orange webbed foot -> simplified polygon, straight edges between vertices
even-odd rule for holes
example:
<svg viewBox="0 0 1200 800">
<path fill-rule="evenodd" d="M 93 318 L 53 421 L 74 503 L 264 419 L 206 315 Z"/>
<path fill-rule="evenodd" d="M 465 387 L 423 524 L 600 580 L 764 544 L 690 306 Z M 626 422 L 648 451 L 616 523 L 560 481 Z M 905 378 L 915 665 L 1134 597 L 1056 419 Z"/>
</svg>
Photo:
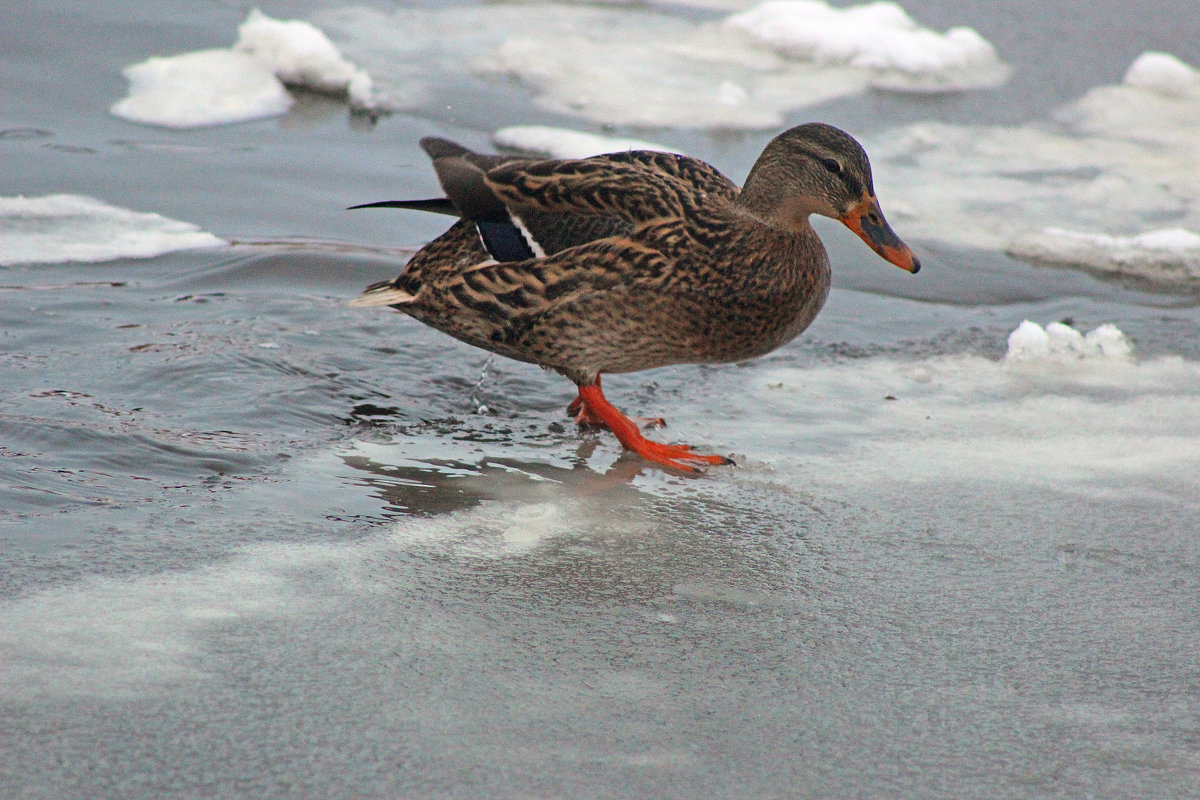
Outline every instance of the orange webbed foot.
<svg viewBox="0 0 1200 800">
<path fill-rule="evenodd" d="M 636 421 L 626 416 L 607 401 L 602 392 L 598 376 L 595 384 L 579 387 L 579 395 L 568 407 L 568 412 L 574 414 L 577 422 L 605 427 L 612 431 L 624 447 L 647 460 L 675 470 L 694 475 L 702 474 L 707 466 L 720 464 L 733 465 L 732 459 L 719 455 L 695 453 L 689 445 L 670 445 L 652 441 L 643 436 Z M 660 424 L 666 424 L 659 418 L 647 422 Z"/>
</svg>

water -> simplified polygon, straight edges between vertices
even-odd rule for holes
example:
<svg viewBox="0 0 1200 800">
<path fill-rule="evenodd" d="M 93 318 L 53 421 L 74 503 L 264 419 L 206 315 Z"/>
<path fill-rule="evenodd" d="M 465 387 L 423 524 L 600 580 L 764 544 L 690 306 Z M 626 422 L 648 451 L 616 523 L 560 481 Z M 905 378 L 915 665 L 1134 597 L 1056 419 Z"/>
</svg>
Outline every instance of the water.
<svg viewBox="0 0 1200 800">
<path fill-rule="evenodd" d="M 575 392 L 564 379 L 471 349 L 399 315 L 346 307 L 364 285 L 388 276 L 444 223 L 417 215 L 342 211 L 348 204 L 436 191 L 416 139 L 435 132 L 481 145 L 500 123 L 592 125 L 543 109 L 523 87 L 469 76 L 418 108 L 368 123 L 336 100 L 306 95 L 286 118 L 182 132 L 137 126 L 107 114 L 125 90 L 120 68 L 152 55 L 230 45 L 247 9 L 226 5 L 38 6 L 5 9 L 0 197 L 72 192 L 193 223 L 237 244 L 140 260 L 2 267 L 0 277 L 0 795 L 16 798 L 116 797 L 1199 797 L 1200 575 L 1200 319 L 1192 293 L 1024 265 L 914 214 L 906 233 L 906 183 L 880 184 L 884 208 L 926 265 L 916 278 L 884 265 L 837 225 L 821 226 L 835 265 L 835 289 L 817 324 L 797 342 L 752 364 L 614 376 L 605 388 L 624 411 L 669 418 L 661 437 L 732 455 L 740 465 L 691 480 L 645 467 L 603 433 L 579 432 L 562 410 Z M 927 120 L 962 126 L 1039 125 L 1093 86 L 1116 83 L 1137 53 L 1155 47 L 1200 64 L 1200 24 L 1188 3 L 1154 0 L 1129 21 L 1123 6 L 905 4 L 923 25 L 976 27 L 1014 68 L 1005 86 L 959 97 L 858 93 L 788 117 L 843 123 L 883 153 L 896 129 Z M 1135 359 L 1003 362 L 1006 336 L 1023 320 L 1118 325 L 1134 343 Z M 767 135 L 665 129 L 616 131 L 681 147 L 741 177 Z M 275 3 L 265 13 L 315 20 L 370 71 L 383 69 L 318 4 Z M 876 159 L 876 171 L 914 169 L 898 155 Z M 1075 178 L 1025 178 L 1039 193 Z M 1195 197 L 1195 182 L 1181 172 L 1179 197 Z M 1011 220 L 999 196 L 987 220 Z M 949 182 L 939 156 L 925 173 Z"/>
</svg>

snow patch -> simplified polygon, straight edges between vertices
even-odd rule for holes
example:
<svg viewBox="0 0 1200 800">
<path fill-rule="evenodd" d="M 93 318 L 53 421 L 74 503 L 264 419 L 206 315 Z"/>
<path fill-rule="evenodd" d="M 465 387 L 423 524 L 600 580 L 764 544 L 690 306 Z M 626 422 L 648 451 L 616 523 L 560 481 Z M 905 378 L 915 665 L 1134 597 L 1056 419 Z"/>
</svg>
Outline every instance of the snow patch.
<svg viewBox="0 0 1200 800">
<path fill-rule="evenodd" d="M 978 486 L 981 492 L 1009 491 L 1017 499 L 1026 487 L 1105 495 L 1178 491 L 1179 481 L 1200 473 L 1200 431 L 1194 421 L 1200 413 L 1200 364 L 1177 357 L 1134 359 L 1128 340 L 1115 325 L 1101 325 L 1086 335 L 1065 325 L 1026 323 L 1009 334 L 1009 355 L 999 360 L 963 353 L 909 361 L 886 358 L 857 359 L 802 368 L 780 367 L 756 370 L 752 378 L 761 391 L 741 393 L 720 410 L 737 418 L 724 449 L 749 454 L 742 466 L 781 484 L 794 483 L 813 493 L 905 491 L 910 484 Z"/>
<path fill-rule="evenodd" d="M 354 108 L 373 108 L 371 79 L 367 73 L 344 59 L 326 35 L 308 22 L 274 20 L 254 9 L 239 29 L 239 40 L 232 49 L 213 49 L 166 57 L 153 57 L 122 70 L 130 85 L 128 95 L 110 108 L 112 114 L 138 123 L 176 128 L 187 128 L 234 123 L 270 117 L 285 113 L 294 103 L 284 84 L 348 97 Z"/>
<path fill-rule="evenodd" d="M 0 266 L 35 263 L 98 262 L 124 258 L 148 258 L 179 250 L 219 246 L 227 243 L 192 224 L 175 220 L 153 213 L 138 212 L 107 204 L 94 198 L 78 195 L 59 194 L 33 198 L 18 197 L 0 198 L 0 220 L 5 234 L 0 239 Z"/>
<path fill-rule="evenodd" d="M 1151 51 L 1141 54 L 1131 65 L 1124 76 L 1123 85 L 1157 92 L 1167 95 L 1181 97 L 1195 91 L 1200 83 L 1200 72 L 1171 54 Z"/>
<path fill-rule="evenodd" d="M 1047 263 L 1082 263 L 1096 269 L 1132 273 L 1154 280 L 1176 283 L 1195 269 L 1191 249 L 1178 247 L 1181 234 L 1152 233 L 1166 221 L 1183 230 L 1200 231 L 1200 116 L 1200 86 L 1178 80 L 1194 71 L 1186 65 L 1143 56 L 1131 68 L 1127 84 L 1097 87 L 1056 114 L 1057 124 L 1028 124 L 1013 126 L 969 126 L 926 122 L 894 130 L 863 142 L 872 160 L 876 187 L 894 224 L 913 239 L 935 239 L 987 250 L 1002 250 Z M 1150 237 L 1098 239 L 1102 234 L 1076 234 L 1063 231 L 1149 231 Z M 1114 256 L 1104 251 L 1109 247 L 1122 251 Z"/>
<path fill-rule="evenodd" d="M 790 58 L 826 65 L 847 65 L 873 71 L 873 85 L 900 90 L 958 90 L 996 85 L 1007 78 L 1008 72 L 992 45 L 970 27 L 955 27 L 942 34 L 919 26 L 896 2 L 877 2 L 837 9 L 820 0 L 769 0 L 750 9 L 730 16 L 725 24 L 748 33 L 755 40 Z"/>
</svg>

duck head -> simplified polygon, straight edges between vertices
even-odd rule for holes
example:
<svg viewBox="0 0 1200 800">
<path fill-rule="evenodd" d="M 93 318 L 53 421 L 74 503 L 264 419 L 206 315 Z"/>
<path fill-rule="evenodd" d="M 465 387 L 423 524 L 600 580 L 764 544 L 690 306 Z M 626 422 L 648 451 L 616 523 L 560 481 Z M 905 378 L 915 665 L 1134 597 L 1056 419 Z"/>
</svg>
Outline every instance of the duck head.
<svg viewBox="0 0 1200 800">
<path fill-rule="evenodd" d="M 808 123 L 785 131 L 769 143 L 748 175 L 738 201 L 740 205 L 760 216 L 786 227 L 807 226 L 808 217 L 814 213 L 840 220 L 884 259 L 911 273 L 919 272 L 920 263 L 914 253 L 894 232 L 884 217 L 874 191 L 870 164 L 863 148 L 853 137 L 836 127 L 819 123 Z"/>
</svg>

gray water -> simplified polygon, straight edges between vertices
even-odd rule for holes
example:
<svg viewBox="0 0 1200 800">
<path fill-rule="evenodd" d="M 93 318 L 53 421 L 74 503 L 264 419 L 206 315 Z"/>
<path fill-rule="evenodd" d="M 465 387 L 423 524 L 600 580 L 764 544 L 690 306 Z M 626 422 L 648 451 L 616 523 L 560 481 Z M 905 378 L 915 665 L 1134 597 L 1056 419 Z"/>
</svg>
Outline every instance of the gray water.
<svg viewBox="0 0 1200 800">
<path fill-rule="evenodd" d="M 368 797 L 442 798 L 845 797 L 1200 797 L 1200 500 L 1191 366 L 1200 356 L 1195 297 L 1019 264 L 1000 254 L 912 240 L 927 268 L 915 278 L 880 263 L 847 233 L 822 227 L 835 265 L 835 291 L 816 325 L 798 341 L 751 365 L 659 370 L 606 382 L 610 397 L 628 413 L 668 416 L 663 437 L 734 455 L 740 466 L 692 480 L 655 470 L 622 453 L 610 435 L 577 430 L 563 410 L 574 389 L 561 378 L 471 349 L 401 316 L 346 307 L 364 285 L 389 276 L 444 223 L 416 215 L 342 211 L 350 203 L 431 193 L 435 183 L 415 140 L 435 132 L 482 146 L 494 124 L 572 122 L 535 107 L 518 85 L 487 92 L 465 76 L 461 103 L 364 121 L 335 100 L 307 96 L 284 118 L 180 133 L 133 125 L 106 112 L 125 90 L 120 68 L 150 56 L 230 44 L 247 8 L 239 3 L 38 4 L 1 7 L 0 197 L 70 191 L 192 222 L 238 244 L 144 260 L 2 268 L 0 285 L 0 796 L 15 798 Z M 1100 5 L 907 2 L 905 8 L 927 26 L 973 25 L 1015 66 L 1006 86 L 973 94 L 918 97 L 869 92 L 794 115 L 831 120 L 869 138 L 916 119 L 994 125 L 1038 119 L 1093 85 L 1116 82 L 1137 53 L 1156 48 L 1200 64 L 1200 16 L 1190 1 Z M 1023 319 L 1118 325 L 1135 344 L 1140 364 L 1117 376 L 1018 376 L 1015 390 L 999 364 L 1007 334 Z M 648 133 L 742 177 L 767 136 L 655 130 Z M 318 4 L 263 3 L 272 15 L 306 17 Z"/>
</svg>

